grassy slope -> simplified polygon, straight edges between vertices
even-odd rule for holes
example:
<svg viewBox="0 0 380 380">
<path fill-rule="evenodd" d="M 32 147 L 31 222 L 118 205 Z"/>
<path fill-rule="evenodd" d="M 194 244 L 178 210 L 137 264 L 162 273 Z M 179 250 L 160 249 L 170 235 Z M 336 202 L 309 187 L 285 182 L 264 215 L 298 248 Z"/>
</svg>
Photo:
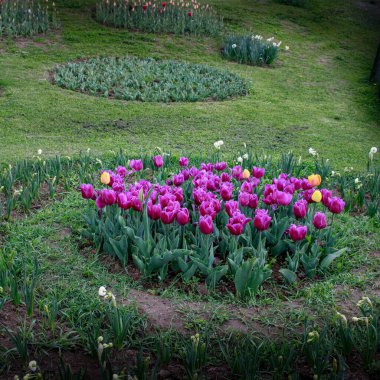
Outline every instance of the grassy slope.
<svg viewBox="0 0 380 380">
<path fill-rule="evenodd" d="M 377 37 L 376 19 L 355 6 L 355 2 L 318 0 L 311 10 L 281 5 L 273 1 L 223 0 L 211 1 L 225 17 L 228 30 L 239 32 L 253 31 L 268 37 L 273 35 L 291 47 L 289 52 L 282 52 L 274 68 L 258 68 L 238 65 L 221 60 L 219 52 L 222 41 L 206 38 L 162 36 L 134 33 L 102 27 L 92 20 L 87 5 L 94 1 L 81 1 L 82 7 L 61 9 L 62 30 L 58 35 L 34 38 L 34 43 L 6 40 L 0 41 L 0 86 L 5 88 L 5 95 L 0 98 L 0 125 L 2 136 L 0 143 L 0 163 L 32 155 L 41 147 L 46 154 L 62 153 L 70 155 L 89 147 L 98 153 L 121 147 L 136 151 L 141 147 L 166 146 L 177 151 L 207 149 L 217 138 L 226 141 L 225 149 L 233 154 L 244 141 L 258 150 L 264 149 L 276 155 L 291 148 L 304 156 L 309 146 L 314 147 L 338 166 L 364 166 L 369 148 L 380 143 L 379 107 L 376 88 L 368 83 L 367 79 L 376 49 Z M 95 98 L 54 87 L 47 81 L 48 71 L 57 64 L 83 56 L 95 56 L 100 54 L 148 56 L 179 59 L 225 67 L 252 82 L 251 94 L 247 97 L 222 103 L 170 104 L 140 104 Z M 112 125 L 112 120 L 123 119 L 122 128 Z"/>
</svg>

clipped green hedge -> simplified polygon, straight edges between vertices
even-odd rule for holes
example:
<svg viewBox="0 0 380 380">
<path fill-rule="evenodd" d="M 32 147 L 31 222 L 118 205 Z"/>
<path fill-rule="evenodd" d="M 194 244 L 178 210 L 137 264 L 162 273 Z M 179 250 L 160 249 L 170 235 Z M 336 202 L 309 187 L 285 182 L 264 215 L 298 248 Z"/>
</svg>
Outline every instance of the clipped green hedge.
<svg viewBox="0 0 380 380">
<path fill-rule="evenodd" d="M 235 74 L 204 65 L 184 63 L 170 60 L 163 60 L 107 57 L 109 58 L 94 58 L 84 61 L 70 63 L 56 68 L 54 72 L 54 83 L 61 87 L 93 95 L 133 101 L 154 102 L 187 102 L 211 100 L 222 100 L 247 94 L 248 90 L 246 82 Z"/>
</svg>

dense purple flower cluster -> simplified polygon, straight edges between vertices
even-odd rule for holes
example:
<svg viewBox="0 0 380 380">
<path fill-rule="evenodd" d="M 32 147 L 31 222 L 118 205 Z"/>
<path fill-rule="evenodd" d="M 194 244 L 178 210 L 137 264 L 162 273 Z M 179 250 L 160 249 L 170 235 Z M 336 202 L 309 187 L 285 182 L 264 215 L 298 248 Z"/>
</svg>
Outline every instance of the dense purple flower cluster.
<svg viewBox="0 0 380 380">
<path fill-rule="evenodd" d="M 258 231 L 264 231 L 270 228 L 271 220 L 270 211 L 282 207 L 292 207 L 294 217 L 300 222 L 307 216 L 309 205 L 319 201 L 333 214 L 341 213 L 344 209 L 345 204 L 343 200 L 333 196 L 331 191 L 326 189 L 317 190 L 315 186 L 321 184 L 318 174 L 305 178 L 295 178 L 283 173 L 269 183 L 261 184 L 265 175 L 265 168 L 253 167 L 251 172 L 238 165 L 231 168 L 224 162 L 202 163 L 199 168 L 189 165 L 189 159 L 183 156 L 179 160 L 180 170 L 163 184 L 155 183 L 143 180 L 127 185 L 126 178 L 132 174 L 143 170 L 142 160 L 130 160 L 130 169 L 120 166 L 114 171 L 104 171 L 101 176 L 101 182 L 108 187 L 96 191 L 91 184 L 81 184 L 82 198 L 95 200 L 98 209 L 116 204 L 123 210 L 133 210 L 141 214 L 146 203 L 148 218 L 169 225 L 173 223 L 183 226 L 189 223 L 197 224 L 202 234 L 212 234 L 215 228 L 215 219 L 223 210 L 230 217 L 226 226 L 232 235 L 242 235 L 246 225 L 251 222 Z M 307 233 L 307 226 L 292 224 L 288 229 L 289 237 L 295 241 L 303 240 Z M 316 212 L 313 219 L 313 224 L 316 229 L 323 229 L 328 225 L 325 213 Z M 163 156 L 153 156 L 153 164 L 158 170 L 164 166 Z M 191 190 L 189 194 L 184 192 L 184 188 L 189 189 L 189 184 Z M 258 192 L 259 185 L 264 190 Z M 258 194 L 262 194 L 261 199 Z"/>
</svg>

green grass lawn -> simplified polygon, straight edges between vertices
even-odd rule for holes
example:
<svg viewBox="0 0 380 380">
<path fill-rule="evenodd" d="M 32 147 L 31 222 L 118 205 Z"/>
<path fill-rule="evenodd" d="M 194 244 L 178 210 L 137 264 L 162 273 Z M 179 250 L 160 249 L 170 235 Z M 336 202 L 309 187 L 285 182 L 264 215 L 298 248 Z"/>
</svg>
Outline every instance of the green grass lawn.
<svg viewBox="0 0 380 380">
<path fill-rule="evenodd" d="M 378 315 L 380 300 L 379 182 L 371 182 L 371 178 L 378 178 L 378 152 L 371 171 L 364 172 L 370 148 L 380 145 L 380 113 L 378 90 L 368 79 L 378 40 L 379 7 L 368 2 L 314 0 L 304 8 L 285 5 L 273 0 L 210 0 L 224 17 L 227 31 L 241 33 L 259 33 L 266 37 L 274 36 L 291 49 L 281 51 L 278 60 L 270 67 L 243 66 L 223 60 L 220 55 L 223 39 L 136 33 L 104 27 L 96 23 L 90 15 L 94 0 L 59 0 L 61 29 L 46 36 L 0 40 L 0 167 L 4 169 L 0 189 L 0 286 L 0 341 L 0 379 L 26 374 L 30 360 L 36 360 L 48 379 L 56 379 L 61 356 L 75 371 L 87 367 L 87 377 L 62 376 L 58 379 L 111 379 L 124 368 L 138 379 L 196 379 L 185 372 L 191 367 L 191 335 L 198 332 L 207 344 L 206 360 L 196 368 L 200 379 L 226 379 L 297 378 L 340 379 L 337 368 L 349 378 L 378 379 L 380 364 L 378 339 L 372 352 L 369 326 L 351 321 L 360 314 L 356 303 L 365 295 L 373 301 L 373 315 Z M 182 153 L 191 154 L 191 165 L 215 158 L 214 140 L 224 140 L 221 157 L 232 164 L 247 143 L 250 161 L 261 152 L 274 156 L 272 168 L 278 174 L 288 162 L 284 156 L 281 169 L 273 163 L 283 153 L 293 149 L 297 157 L 302 154 L 306 162 L 298 165 L 304 176 L 320 170 L 308 153 L 309 146 L 333 161 L 333 166 L 323 174 L 323 186 L 331 187 L 352 204 L 350 211 L 336 216 L 332 236 L 336 237 L 336 248 L 349 248 L 330 267 L 311 280 L 302 277 L 295 285 L 285 284 L 278 272 L 283 258 L 270 257 L 269 264 L 274 273 L 255 297 L 239 300 L 231 283 L 222 281 L 214 291 L 205 289 L 204 278 L 181 279 L 178 274 L 163 283 L 141 276 L 131 262 L 125 267 L 103 252 L 96 252 L 95 244 L 84 237 L 85 223 L 83 217 L 87 204 L 77 191 L 81 175 L 98 186 L 99 172 L 128 162 L 128 157 L 148 154 L 157 146 L 172 152 L 175 165 L 166 170 L 166 174 L 178 169 L 178 156 Z M 249 81 L 249 96 L 218 102 L 174 103 L 141 103 L 94 97 L 60 88 L 49 83 L 50 71 L 57 65 L 84 57 L 127 55 L 182 60 L 229 70 Z M 354 333 L 355 349 L 343 354 L 342 329 L 338 329 L 337 311 L 345 315 Z M 106 374 L 101 371 L 103 359 L 99 361 L 99 336 L 119 347 L 110 348 Z M 27 210 L 15 193 L 23 186 L 22 197 L 38 182 L 41 189 Z M 371 219 L 363 207 L 354 208 L 359 192 L 356 176 L 365 187 L 362 201 L 377 207 Z M 116 295 L 117 309 L 97 295 L 100 286 L 105 286 Z M 53 181 L 57 162 L 47 158 L 56 154 L 62 155 L 62 169 Z M 319 342 L 308 345 L 308 332 L 318 329 L 321 336 Z M 12 170 L 20 175 L 7 190 L 8 173 Z M 77 161 L 63 158 L 76 156 L 90 147 L 90 153 Z M 9 199 L 14 201 L 10 220 L 5 217 Z M 13 163 L 26 157 L 32 157 L 28 167 Z M 330 177 L 331 168 L 342 172 L 342 177 Z M 315 354 L 314 361 L 306 360 L 309 348 Z M 51 183 L 57 184 L 55 194 L 48 194 Z M 130 154 L 112 154 L 122 148 Z M 150 178 L 152 172 L 148 168 L 142 175 Z M 353 173 L 341 169 L 353 165 Z M 156 364 L 160 374 L 153 377 Z M 377 320 L 372 321 L 379 333 Z"/>
<path fill-rule="evenodd" d="M 220 54 L 222 39 L 132 33 L 101 26 L 92 19 L 90 8 L 94 1 L 70 2 L 77 7 L 59 9 L 62 27 L 58 32 L 30 39 L 0 40 L 0 85 L 2 89 L 0 100 L 0 123 L 2 130 L 0 146 L 0 163 L 34 155 L 39 148 L 47 155 L 61 154 L 72 155 L 89 148 L 98 153 L 121 148 L 137 153 L 140 149 L 148 150 L 158 146 L 178 152 L 206 151 L 215 140 L 222 139 L 229 154 L 233 157 L 244 142 L 255 150 L 268 152 L 276 156 L 291 149 L 304 157 L 310 145 L 339 167 L 352 166 L 358 169 L 364 167 L 369 149 L 380 143 L 378 89 L 367 80 L 376 50 L 378 34 L 376 14 L 363 10 L 355 2 L 339 1 L 313 1 L 312 6 L 305 8 L 288 6 L 273 1 L 210 1 L 224 17 L 227 31 L 245 33 L 249 31 L 268 37 L 274 36 L 290 47 L 290 51 L 281 50 L 278 61 L 271 67 L 253 67 L 240 65 L 223 60 Z M 247 97 L 221 102 L 163 104 L 128 102 L 93 97 L 61 89 L 49 84 L 49 72 L 55 65 L 79 58 L 100 55 L 128 55 L 177 59 L 226 68 L 249 81 L 250 93 Z"/>
</svg>

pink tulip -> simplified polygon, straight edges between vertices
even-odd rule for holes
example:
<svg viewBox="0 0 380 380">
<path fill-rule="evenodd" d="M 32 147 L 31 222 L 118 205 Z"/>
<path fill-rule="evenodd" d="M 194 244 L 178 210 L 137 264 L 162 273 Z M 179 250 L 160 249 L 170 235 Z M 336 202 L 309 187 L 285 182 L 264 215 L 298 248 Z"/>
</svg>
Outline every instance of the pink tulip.
<svg viewBox="0 0 380 380">
<path fill-rule="evenodd" d="M 269 216 L 267 211 L 263 209 L 256 209 L 255 212 L 254 222 L 254 226 L 260 231 L 263 231 L 268 229 L 272 218 Z"/>
<path fill-rule="evenodd" d="M 293 224 L 292 224 L 289 229 L 289 233 L 290 237 L 293 241 L 299 241 L 305 239 L 307 232 L 307 226 L 297 226 Z"/>
<path fill-rule="evenodd" d="M 241 192 L 238 197 L 238 200 L 241 206 L 243 207 L 247 207 L 249 204 L 250 198 L 250 194 L 245 192 Z"/>
<path fill-rule="evenodd" d="M 239 205 L 237 201 L 233 200 L 228 200 L 230 201 L 225 202 L 225 209 L 227 213 L 231 218 L 235 212 L 239 210 Z"/>
<path fill-rule="evenodd" d="M 118 166 L 116 170 L 117 175 L 118 175 L 122 178 L 124 178 L 127 174 L 127 170 L 126 168 L 122 166 Z"/>
<path fill-rule="evenodd" d="M 313 219 L 313 223 L 314 227 L 318 229 L 322 229 L 326 228 L 327 224 L 327 219 L 325 214 L 321 212 L 316 212 Z"/>
<path fill-rule="evenodd" d="M 178 212 L 176 216 L 176 219 L 179 225 L 186 225 L 189 221 L 190 220 L 189 211 L 187 208 L 181 208 Z"/>
<path fill-rule="evenodd" d="M 255 166 L 252 169 L 252 176 L 259 179 L 263 177 L 265 174 L 265 168 L 259 168 Z"/>
<path fill-rule="evenodd" d="M 181 186 L 184 182 L 185 181 L 184 176 L 181 172 L 180 174 L 174 175 L 173 178 L 173 182 L 175 186 Z"/>
<path fill-rule="evenodd" d="M 187 167 L 189 164 L 189 159 L 186 157 L 180 157 L 179 161 L 179 165 L 182 167 Z"/>
<path fill-rule="evenodd" d="M 210 234 L 214 231 L 214 227 L 212 218 L 210 215 L 206 215 L 204 216 L 200 216 L 199 222 L 199 226 L 201 233 L 206 234 Z"/>
<path fill-rule="evenodd" d="M 143 165 L 142 160 L 136 160 L 132 159 L 130 162 L 130 167 L 135 171 L 141 171 L 143 169 Z"/>
<path fill-rule="evenodd" d="M 111 205 L 115 204 L 116 200 L 116 195 L 115 191 L 106 189 L 103 189 L 101 192 L 101 196 L 103 201 L 105 205 Z"/>
<path fill-rule="evenodd" d="M 95 192 L 93 186 L 90 184 L 82 184 L 80 187 L 83 199 L 95 199 Z"/>
<path fill-rule="evenodd" d="M 290 194 L 286 192 L 280 191 L 276 191 L 276 199 L 278 204 L 282 206 L 286 206 L 290 204 L 292 200 L 292 194 Z"/>
<path fill-rule="evenodd" d="M 117 203 L 120 208 L 126 210 L 130 208 L 131 207 L 131 203 L 129 198 L 127 194 L 123 192 L 122 192 L 117 195 Z"/>
<path fill-rule="evenodd" d="M 333 198 L 329 198 L 328 204 L 327 206 L 330 212 L 334 213 L 335 214 L 339 214 L 344 210 L 345 204 L 345 203 L 341 198 L 337 197 L 331 197 Z"/>
<path fill-rule="evenodd" d="M 227 168 L 227 164 L 223 161 L 224 162 L 216 162 L 215 165 L 215 169 L 218 171 L 222 171 L 226 169 Z"/>
<path fill-rule="evenodd" d="M 160 168 L 162 167 L 164 163 L 163 159 L 161 155 L 158 155 L 153 157 L 153 163 L 156 168 Z"/>
<path fill-rule="evenodd" d="M 230 183 L 225 183 L 221 186 L 220 191 L 220 196 L 221 196 L 223 200 L 227 201 L 231 199 L 232 197 L 233 189 L 233 185 Z"/>
<path fill-rule="evenodd" d="M 301 219 L 302 219 L 306 216 L 308 209 L 308 203 L 306 200 L 302 199 L 295 202 L 295 204 L 293 206 L 293 212 L 296 218 Z"/>
<path fill-rule="evenodd" d="M 161 213 L 162 209 L 160 204 L 153 204 L 150 200 L 148 203 L 147 209 L 147 213 L 150 219 L 151 218 L 153 220 L 159 220 L 161 216 Z"/>
<path fill-rule="evenodd" d="M 332 191 L 326 189 L 322 189 L 321 191 L 322 195 L 322 204 L 326 207 L 328 206 L 329 200 L 332 196 Z"/>
<path fill-rule="evenodd" d="M 244 228 L 246 224 L 250 221 L 250 218 L 246 218 L 245 215 L 239 212 L 236 212 L 229 220 L 227 227 L 232 235 L 240 235 L 244 232 Z"/>
</svg>

